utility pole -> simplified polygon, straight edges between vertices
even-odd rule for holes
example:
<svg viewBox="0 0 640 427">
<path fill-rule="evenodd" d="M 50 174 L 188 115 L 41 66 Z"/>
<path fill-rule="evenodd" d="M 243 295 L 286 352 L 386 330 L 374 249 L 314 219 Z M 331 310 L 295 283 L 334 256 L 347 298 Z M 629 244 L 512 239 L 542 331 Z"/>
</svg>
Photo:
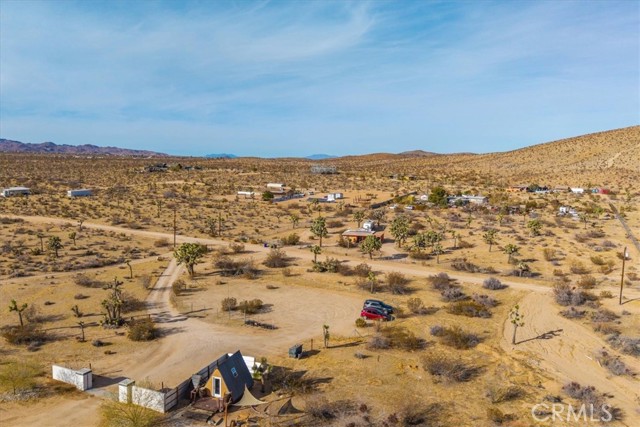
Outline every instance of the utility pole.
<svg viewBox="0 0 640 427">
<path fill-rule="evenodd" d="M 218 237 L 221 237 L 221 230 L 222 216 L 220 210 L 218 213 L 218 224 L 217 222 L 218 228 Z"/>
<path fill-rule="evenodd" d="M 627 247 L 625 247 L 623 251 L 622 264 L 621 278 L 620 285 L 619 301 L 619 305 L 622 305 L 622 297 L 624 282 L 624 277 L 625 263 L 626 259 L 628 256 Z"/>
<path fill-rule="evenodd" d="M 173 214 L 174 212 L 173 219 L 173 245 L 174 251 L 176 248 L 176 241 L 177 227 L 176 223 L 177 213 L 177 205 L 174 205 L 173 208 Z"/>
</svg>

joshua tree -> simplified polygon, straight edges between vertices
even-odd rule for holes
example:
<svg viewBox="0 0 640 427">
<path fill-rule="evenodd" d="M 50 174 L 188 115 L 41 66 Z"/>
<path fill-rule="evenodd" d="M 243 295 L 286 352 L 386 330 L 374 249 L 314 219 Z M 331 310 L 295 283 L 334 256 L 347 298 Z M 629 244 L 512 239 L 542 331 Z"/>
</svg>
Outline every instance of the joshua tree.
<svg viewBox="0 0 640 427">
<path fill-rule="evenodd" d="M 373 235 L 368 235 L 361 244 L 361 251 L 369 255 L 372 260 L 372 254 L 380 250 L 382 246 L 382 243 L 380 239 Z"/>
<path fill-rule="evenodd" d="M 530 271 L 530 269 L 529 265 L 523 262 L 519 262 L 517 267 L 519 271 L 519 276 L 522 277 L 524 273 Z"/>
<path fill-rule="evenodd" d="M 370 286 L 370 292 L 373 294 L 375 291 L 377 283 L 377 279 L 376 275 L 373 271 L 369 271 L 367 278 L 369 282 Z"/>
<path fill-rule="evenodd" d="M 439 256 L 444 252 L 443 247 L 441 244 L 442 243 L 437 242 L 433 247 L 433 253 L 436 254 L 436 261 L 439 265 Z"/>
<path fill-rule="evenodd" d="M 19 317 L 20 326 L 23 327 L 24 325 L 23 321 L 22 312 L 29 306 L 25 303 L 20 306 L 19 307 L 16 301 L 16 300 L 12 299 L 10 304 L 9 307 L 9 312 L 16 311 Z"/>
<path fill-rule="evenodd" d="M 79 231 L 82 231 L 82 227 L 84 222 L 85 222 L 85 220 L 81 218 L 82 219 L 78 219 L 78 223 Z"/>
<path fill-rule="evenodd" d="M 319 246 L 322 247 L 322 239 L 328 236 L 328 231 L 326 225 L 326 221 L 324 217 L 319 216 L 313 220 L 310 230 L 313 235 L 319 238 Z"/>
<path fill-rule="evenodd" d="M 489 252 L 491 252 L 492 247 L 497 241 L 496 235 L 498 230 L 494 229 L 488 229 L 483 235 L 483 241 L 489 245 Z"/>
<path fill-rule="evenodd" d="M 329 344 L 330 335 L 329 330 L 329 325 L 325 325 L 327 324 L 323 325 L 323 334 L 324 348 L 327 348 Z"/>
<path fill-rule="evenodd" d="M 74 241 L 73 242 L 73 246 L 75 247 L 76 245 L 76 241 L 77 233 L 75 232 L 70 232 L 68 236 L 70 240 Z"/>
<path fill-rule="evenodd" d="M 120 287 L 123 283 L 114 278 L 114 282 L 108 285 L 105 289 L 111 291 L 110 295 L 100 303 L 106 311 L 104 323 L 108 325 L 117 326 L 122 325 L 123 321 L 121 314 L 122 306 L 124 302 Z"/>
<path fill-rule="evenodd" d="M 322 253 L 322 249 L 321 247 L 317 245 L 312 245 L 314 246 L 311 246 L 310 250 L 314 255 L 314 264 L 318 263 L 317 262 L 317 256 Z"/>
<path fill-rule="evenodd" d="M 83 314 L 80 310 L 77 304 L 71 308 L 71 310 L 76 318 L 79 318 L 83 316 Z"/>
<path fill-rule="evenodd" d="M 508 244 L 503 248 L 503 252 L 508 255 L 508 262 L 511 263 L 513 255 L 517 254 L 518 253 L 520 249 L 517 245 L 513 244 Z"/>
<path fill-rule="evenodd" d="M 44 252 L 44 244 L 43 240 L 45 236 L 42 232 L 38 232 L 37 235 L 38 239 L 40 240 L 40 244 L 41 248 L 40 249 L 43 254 Z"/>
<path fill-rule="evenodd" d="M 379 227 L 382 220 L 383 221 L 384 220 L 386 213 L 384 209 L 377 209 L 372 212 L 371 216 L 376 222 L 377 227 Z"/>
<path fill-rule="evenodd" d="M 84 321 L 79 321 L 77 323 L 81 330 L 81 342 L 84 342 L 85 340 L 85 334 L 84 329 L 85 325 Z"/>
<path fill-rule="evenodd" d="M 395 237 L 397 246 L 402 246 L 406 240 L 408 236 L 409 228 L 409 219 L 405 216 L 398 216 L 392 221 L 390 229 L 390 233 Z"/>
<path fill-rule="evenodd" d="M 451 237 L 454 239 L 454 244 L 453 248 L 456 249 L 457 247 L 458 238 L 460 237 L 460 234 L 458 233 L 454 230 L 450 230 Z"/>
<path fill-rule="evenodd" d="M 133 273 L 132 269 L 131 260 L 127 260 L 129 259 L 125 260 L 125 263 L 128 267 L 130 271 L 130 279 L 133 279 Z"/>
<path fill-rule="evenodd" d="M 182 243 L 174 252 L 174 256 L 179 264 L 184 264 L 187 269 L 189 276 L 193 277 L 195 274 L 194 268 L 206 251 L 206 247 L 200 244 L 196 243 Z"/>
<path fill-rule="evenodd" d="M 300 220 L 300 217 L 296 214 L 292 214 L 290 215 L 289 216 L 289 220 L 290 220 L 292 224 L 292 228 L 295 229 L 297 226 Z"/>
<path fill-rule="evenodd" d="M 358 211 L 354 213 L 354 220 L 355 220 L 357 224 L 357 228 L 360 228 L 360 226 L 365 217 L 365 215 L 364 211 Z"/>
<path fill-rule="evenodd" d="M 529 228 L 531 235 L 532 236 L 539 236 L 541 233 L 542 223 L 537 219 L 532 219 L 534 220 L 530 220 L 527 224 L 528 229 Z"/>
<path fill-rule="evenodd" d="M 510 322 L 514 325 L 512 339 L 512 344 L 515 345 L 516 343 L 516 335 L 518 327 L 522 327 L 525 324 L 523 320 L 524 317 L 525 316 L 519 313 L 519 305 L 515 305 L 512 309 L 509 314 Z"/>
<path fill-rule="evenodd" d="M 59 250 L 63 248 L 60 237 L 56 236 L 51 236 L 48 241 L 47 248 L 55 253 L 55 254 L 56 259 L 59 255 Z"/>
<path fill-rule="evenodd" d="M 584 227 L 586 230 L 589 220 L 589 215 L 585 213 L 581 214 L 579 214 L 579 218 L 582 223 L 583 221 Z"/>
<path fill-rule="evenodd" d="M 205 221 L 205 223 L 207 231 L 210 236 L 214 236 L 216 235 L 217 227 L 217 220 L 214 218 L 208 217 Z"/>
</svg>

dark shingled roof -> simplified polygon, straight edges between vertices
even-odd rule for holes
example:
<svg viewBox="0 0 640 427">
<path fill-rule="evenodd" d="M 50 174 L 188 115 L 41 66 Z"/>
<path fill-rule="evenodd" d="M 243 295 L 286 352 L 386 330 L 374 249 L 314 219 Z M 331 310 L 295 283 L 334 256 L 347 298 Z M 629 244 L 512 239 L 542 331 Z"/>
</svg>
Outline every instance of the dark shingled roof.
<svg viewBox="0 0 640 427">
<path fill-rule="evenodd" d="M 216 361 L 216 366 L 220 373 L 227 388 L 232 395 L 232 403 L 237 402 L 242 396 L 246 387 L 251 390 L 253 383 L 253 379 L 240 351 L 237 351 L 231 355 L 225 354 Z"/>
</svg>

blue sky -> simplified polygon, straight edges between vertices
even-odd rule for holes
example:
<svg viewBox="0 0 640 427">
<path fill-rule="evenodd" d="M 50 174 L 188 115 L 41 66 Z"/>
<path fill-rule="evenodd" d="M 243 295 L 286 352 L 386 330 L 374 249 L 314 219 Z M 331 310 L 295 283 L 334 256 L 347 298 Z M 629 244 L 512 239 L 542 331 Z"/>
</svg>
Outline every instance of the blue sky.
<svg viewBox="0 0 640 427">
<path fill-rule="evenodd" d="M 0 137 L 28 142 L 110 145 L 188 155 L 228 152 L 240 155 L 299 156 L 320 153 L 340 155 L 420 149 L 444 153 L 503 151 L 566 137 L 640 124 L 640 2 L 634 1 L 499 1 L 400 1 L 396 2 L 294 1 L 57 1 L 0 0 Z"/>
</svg>

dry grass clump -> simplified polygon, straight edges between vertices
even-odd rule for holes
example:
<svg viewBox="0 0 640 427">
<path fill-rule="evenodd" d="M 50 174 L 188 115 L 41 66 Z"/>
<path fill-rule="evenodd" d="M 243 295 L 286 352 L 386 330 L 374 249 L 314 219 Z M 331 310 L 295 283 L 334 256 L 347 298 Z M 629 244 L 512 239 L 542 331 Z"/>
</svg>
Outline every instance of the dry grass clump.
<svg viewBox="0 0 640 427">
<path fill-rule="evenodd" d="M 475 347 L 481 340 L 477 334 L 464 332 L 459 326 L 454 326 L 450 328 L 437 325 L 431 327 L 430 332 L 433 336 L 439 337 L 442 344 L 458 349 L 469 349 Z"/>
<path fill-rule="evenodd" d="M 605 400 L 605 396 L 597 391 L 593 386 L 583 386 L 576 382 L 572 382 L 563 386 L 562 390 L 571 397 L 577 400 L 582 404 L 586 405 L 588 411 L 594 411 L 590 413 L 586 415 L 593 415 L 593 418 L 610 421 L 623 419 L 623 411 L 611 405 Z"/>
<path fill-rule="evenodd" d="M 417 298 L 410 298 L 407 302 L 407 306 L 410 312 L 414 314 L 421 315 L 431 314 L 435 313 L 438 309 L 437 307 L 426 307 L 421 299 L 416 297 Z"/>
<path fill-rule="evenodd" d="M 566 310 L 560 311 L 560 315 L 566 318 L 571 319 L 579 319 L 584 317 L 586 313 L 586 310 L 579 310 L 572 306 Z"/>
<path fill-rule="evenodd" d="M 505 413 L 498 408 L 494 407 L 487 408 L 487 418 L 497 425 L 501 425 L 512 421 L 516 419 L 516 416 L 513 414 L 509 414 Z"/>
<path fill-rule="evenodd" d="M 596 287 L 597 283 L 596 278 L 590 275 L 583 275 L 577 282 L 577 284 L 580 288 L 585 289 L 592 289 Z"/>
<path fill-rule="evenodd" d="M 158 336 L 158 331 L 155 327 L 154 323 L 151 319 L 147 318 L 136 320 L 131 321 L 128 326 L 128 332 L 127 337 L 133 341 L 150 341 L 154 339 Z"/>
<path fill-rule="evenodd" d="M 598 323 L 611 322 L 615 320 L 619 319 L 620 316 L 610 310 L 602 308 L 591 313 L 591 321 Z"/>
<path fill-rule="evenodd" d="M 287 267 L 289 258 L 287 256 L 285 252 L 280 249 L 272 248 L 267 255 L 265 260 L 264 265 L 270 268 L 280 268 Z"/>
<path fill-rule="evenodd" d="M 242 276 L 249 279 L 253 279 L 257 278 L 259 271 L 254 265 L 253 261 L 249 259 L 244 259 L 236 260 L 226 256 L 220 256 L 214 263 L 215 268 L 219 269 L 222 276 Z"/>
<path fill-rule="evenodd" d="M 325 396 L 321 395 L 312 395 L 305 399 L 305 412 L 318 422 L 327 423 L 342 418 L 344 418 L 355 413 L 356 405 L 350 401 L 337 401 L 331 402 L 327 400 Z"/>
<path fill-rule="evenodd" d="M 615 348 L 626 354 L 628 354 L 636 357 L 640 357 L 640 338 L 633 338 L 617 334 L 607 337 L 607 341 Z"/>
<path fill-rule="evenodd" d="M 388 416 L 382 425 L 404 427 L 414 426 L 435 427 L 442 427 L 448 425 L 449 414 L 444 404 L 440 403 L 407 402 L 402 405 L 402 409 Z"/>
<path fill-rule="evenodd" d="M 426 347 L 426 341 L 418 337 L 412 332 L 401 326 L 386 326 L 388 327 L 381 328 L 379 332 L 370 338 L 369 342 L 367 344 L 367 348 L 372 350 L 379 349 L 385 349 L 394 348 L 409 351 L 419 350 Z"/>
<path fill-rule="evenodd" d="M 430 276 L 428 279 L 429 282 L 434 289 L 441 291 L 453 286 L 453 279 L 450 278 L 447 273 L 442 272 L 435 275 Z"/>
<path fill-rule="evenodd" d="M 425 370 L 434 376 L 440 377 L 448 381 L 455 382 L 467 382 L 478 376 L 481 372 L 481 368 L 477 366 L 471 365 L 466 363 L 461 360 L 455 360 L 444 354 L 429 354 L 421 358 L 422 365 Z"/>
<path fill-rule="evenodd" d="M 473 273 L 480 271 L 480 267 L 472 263 L 465 258 L 456 258 L 451 261 L 452 268 L 458 271 L 465 271 Z"/>
<path fill-rule="evenodd" d="M 107 287 L 108 283 L 103 281 L 92 279 L 84 274 L 79 274 L 74 277 L 74 283 L 80 286 L 90 288 L 102 288 Z"/>
<path fill-rule="evenodd" d="M 499 303 L 497 300 L 485 294 L 473 294 L 471 298 L 472 298 L 472 300 L 488 308 L 496 307 Z"/>
<path fill-rule="evenodd" d="M 465 300 L 461 301 L 457 301 L 452 303 L 447 307 L 447 311 L 452 314 L 465 316 L 468 317 L 474 317 L 487 318 L 491 317 L 491 313 L 488 308 L 481 304 L 475 301 L 471 300 Z"/>
<path fill-rule="evenodd" d="M 598 297 L 588 292 L 576 289 L 565 283 L 559 283 L 554 286 L 554 294 L 556 302 L 560 305 L 565 306 L 579 306 L 589 302 L 593 302 L 597 301 Z"/>
<path fill-rule="evenodd" d="M 387 287 L 392 294 L 397 295 L 401 295 L 406 294 L 410 292 L 409 285 L 410 280 L 405 277 L 404 274 L 397 272 L 390 272 L 385 275 L 385 279 Z"/>
<path fill-rule="evenodd" d="M 489 387 L 486 396 L 493 404 L 510 401 L 518 400 L 526 395 L 525 390 L 521 387 L 513 385 L 508 386 L 497 386 Z"/>
<path fill-rule="evenodd" d="M 36 324 L 29 323 L 22 326 L 6 326 L 0 329 L 0 334 L 9 344 L 18 345 L 38 346 L 45 342 L 50 338 L 42 328 Z"/>
</svg>

